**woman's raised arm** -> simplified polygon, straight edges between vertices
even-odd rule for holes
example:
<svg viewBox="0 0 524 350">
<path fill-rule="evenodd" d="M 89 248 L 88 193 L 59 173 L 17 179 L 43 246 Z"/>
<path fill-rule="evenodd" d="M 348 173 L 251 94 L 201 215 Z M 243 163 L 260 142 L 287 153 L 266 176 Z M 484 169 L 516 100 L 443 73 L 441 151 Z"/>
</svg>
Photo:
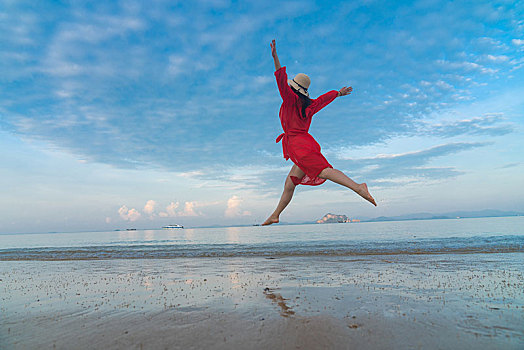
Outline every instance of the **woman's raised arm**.
<svg viewBox="0 0 524 350">
<path fill-rule="evenodd" d="M 272 56 L 274 60 L 275 68 L 275 70 L 279 70 L 281 67 L 278 56 L 276 50 L 276 44 L 274 38 L 271 43 L 270 42 Z"/>
</svg>

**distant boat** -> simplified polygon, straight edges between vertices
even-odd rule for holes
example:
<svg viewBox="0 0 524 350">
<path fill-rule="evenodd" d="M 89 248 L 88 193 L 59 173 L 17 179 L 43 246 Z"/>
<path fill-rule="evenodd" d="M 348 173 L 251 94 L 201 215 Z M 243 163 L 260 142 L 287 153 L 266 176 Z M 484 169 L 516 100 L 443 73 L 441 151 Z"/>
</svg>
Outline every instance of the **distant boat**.
<svg viewBox="0 0 524 350">
<path fill-rule="evenodd" d="M 127 228 L 126 231 L 135 231 L 138 229 L 134 228 Z"/>
<path fill-rule="evenodd" d="M 181 229 L 185 228 L 181 225 L 175 224 L 177 225 L 171 225 L 163 226 L 163 229 Z"/>
</svg>

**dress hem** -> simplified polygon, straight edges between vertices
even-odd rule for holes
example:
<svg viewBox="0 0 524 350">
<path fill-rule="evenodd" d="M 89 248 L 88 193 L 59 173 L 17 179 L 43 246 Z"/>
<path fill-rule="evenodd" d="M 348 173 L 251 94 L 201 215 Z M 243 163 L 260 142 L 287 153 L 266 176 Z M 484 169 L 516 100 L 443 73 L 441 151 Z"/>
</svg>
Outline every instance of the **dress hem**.
<svg viewBox="0 0 524 350">
<path fill-rule="evenodd" d="M 326 167 L 319 171 L 317 175 L 312 177 L 306 174 L 301 178 L 299 178 L 295 176 L 290 176 L 291 179 L 295 186 L 299 185 L 303 185 L 316 186 L 323 184 L 326 180 L 326 179 L 319 178 L 318 176 L 324 169 L 329 168 L 334 168 L 330 165 L 326 166 Z"/>
</svg>

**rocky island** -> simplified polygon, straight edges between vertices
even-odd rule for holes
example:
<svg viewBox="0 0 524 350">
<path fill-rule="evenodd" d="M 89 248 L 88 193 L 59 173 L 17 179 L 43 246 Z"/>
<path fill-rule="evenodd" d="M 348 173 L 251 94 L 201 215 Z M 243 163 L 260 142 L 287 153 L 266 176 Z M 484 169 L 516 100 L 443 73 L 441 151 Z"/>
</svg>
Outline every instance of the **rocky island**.
<svg viewBox="0 0 524 350">
<path fill-rule="evenodd" d="M 354 222 L 358 222 L 361 220 L 353 220 L 349 219 L 346 215 L 341 215 L 329 213 L 325 215 L 320 219 L 315 222 L 318 223 L 345 223 Z"/>
</svg>

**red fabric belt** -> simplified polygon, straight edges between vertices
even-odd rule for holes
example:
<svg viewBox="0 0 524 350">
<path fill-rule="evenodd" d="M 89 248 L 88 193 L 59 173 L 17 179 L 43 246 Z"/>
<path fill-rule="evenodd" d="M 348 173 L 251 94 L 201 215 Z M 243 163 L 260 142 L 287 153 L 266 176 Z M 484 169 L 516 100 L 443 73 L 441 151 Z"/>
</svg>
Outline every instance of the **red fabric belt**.
<svg viewBox="0 0 524 350">
<path fill-rule="evenodd" d="M 281 134 L 276 138 L 276 143 L 278 143 L 282 140 L 283 153 L 283 157 L 287 160 L 289 159 L 288 146 L 288 137 L 291 136 L 295 136 L 301 134 L 305 134 L 305 132 L 288 131 Z"/>
</svg>

